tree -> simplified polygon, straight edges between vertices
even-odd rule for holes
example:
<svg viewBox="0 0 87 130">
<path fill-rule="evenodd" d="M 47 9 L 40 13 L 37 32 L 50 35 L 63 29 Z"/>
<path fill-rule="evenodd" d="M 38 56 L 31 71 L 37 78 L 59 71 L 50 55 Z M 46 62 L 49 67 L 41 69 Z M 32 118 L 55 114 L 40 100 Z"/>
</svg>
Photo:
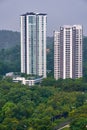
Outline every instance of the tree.
<svg viewBox="0 0 87 130">
<path fill-rule="evenodd" d="M 70 125 L 70 130 L 87 130 L 87 117 L 81 117 L 77 118 L 73 121 L 72 122 Z"/>
</svg>

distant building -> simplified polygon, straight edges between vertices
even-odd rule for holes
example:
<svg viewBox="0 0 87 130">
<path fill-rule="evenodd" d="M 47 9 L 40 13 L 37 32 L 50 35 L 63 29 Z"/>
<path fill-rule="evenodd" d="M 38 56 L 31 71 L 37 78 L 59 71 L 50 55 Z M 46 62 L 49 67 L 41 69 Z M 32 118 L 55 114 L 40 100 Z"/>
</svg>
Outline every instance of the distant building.
<svg viewBox="0 0 87 130">
<path fill-rule="evenodd" d="M 54 77 L 56 80 L 60 78 L 66 79 L 67 78 L 78 78 L 82 77 L 83 74 L 82 69 L 83 68 L 82 63 L 82 42 L 83 34 L 83 30 L 81 25 L 74 25 L 72 26 L 66 25 L 62 27 L 60 27 L 60 31 L 58 32 L 59 31 L 54 31 Z"/>
<path fill-rule="evenodd" d="M 8 74 L 7 72 L 5 76 L 8 77 L 12 77 L 14 74 L 14 72 L 9 72 Z"/>
<path fill-rule="evenodd" d="M 43 78 L 41 77 L 36 78 L 32 79 L 25 79 L 25 77 L 19 77 L 21 76 L 17 77 L 13 77 L 13 82 L 21 82 L 21 84 L 32 86 L 38 83 L 42 83 L 41 82 Z"/>
<path fill-rule="evenodd" d="M 46 77 L 46 28 L 47 20 L 47 16 L 46 14 L 38 13 L 39 14 L 35 13 L 31 12 L 32 13 L 28 13 L 21 15 L 21 73 L 32 74 L 41 76 Z"/>
<path fill-rule="evenodd" d="M 17 72 L 8 72 L 10 73 L 5 73 L 7 74 L 3 77 L 5 78 L 6 77 L 10 77 L 11 78 L 13 82 L 20 82 L 22 84 L 32 86 L 36 84 L 41 83 L 41 82 L 43 78 L 44 77 L 39 76 L 35 76 L 29 75 L 28 77 L 28 74 L 26 78 L 21 76 L 21 73 Z"/>
</svg>

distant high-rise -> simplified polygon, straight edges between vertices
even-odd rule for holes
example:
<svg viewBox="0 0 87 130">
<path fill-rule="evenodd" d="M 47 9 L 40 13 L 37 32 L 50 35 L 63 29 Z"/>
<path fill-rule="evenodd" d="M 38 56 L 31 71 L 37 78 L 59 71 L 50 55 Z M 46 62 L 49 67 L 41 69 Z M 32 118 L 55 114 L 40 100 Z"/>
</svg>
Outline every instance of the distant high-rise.
<svg viewBox="0 0 87 130">
<path fill-rule="evenodd" d="M 31 12 L 32 13 L 28 13 L 21 15 L 21 71 L 22 73 L 38 75 L 41 76 L 46 77 L 46 28 L 47 20 L 47 16 L 46 14 L 38 13 L 39 14 L 35 13 Z"/>
<path fill-rule="evenodd" d="M 56 80 L 60 78 L 66 79 L 64 78 L 78 78 L 82 77 L 83 74 L 82 69 L 82 44 L 83 30 L 81 25 L 74 25 L 72 26 L 66 25 L 62 27 L 60 27 L 60 32 L 56 31 L 54 31 L 54 77 Z"/>
</svg>

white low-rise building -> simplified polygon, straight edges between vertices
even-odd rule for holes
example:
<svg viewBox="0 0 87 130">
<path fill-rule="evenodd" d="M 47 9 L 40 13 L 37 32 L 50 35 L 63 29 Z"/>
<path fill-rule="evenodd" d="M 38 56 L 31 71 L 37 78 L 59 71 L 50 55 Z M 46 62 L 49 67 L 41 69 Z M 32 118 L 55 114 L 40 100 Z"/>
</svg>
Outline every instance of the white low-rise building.
<svg viewBox="0 0 87 130">
<path fill-rule="evenodd" d="M 23 77 L 13 77 L 13 82 L 21 82 L 22 84 L 32 86 L 36 84 L 36 83 L 40 83 L 42 81 L 43 77 L 41 77 L 33 79 L 26 79 Z"/>
<path fill-rule="evenodd" d="M 32 76 L 27 76 L 27 78 L 23 77 L 22 78 L 20 74 L 18 74 L 18 72 L 13 73 L 15 72 L 8 72 L 10 73 L 6 73 L 5 77 L 9 77 L 12 78 L 13 82 L 20 82 L 22 84 L 32 86 L 36 84 L 41 83 L 41 82 L 43 78 L 44 77 L 38 76 L 39 77 L 35 76 L 30 75 Z"/>
</svg>

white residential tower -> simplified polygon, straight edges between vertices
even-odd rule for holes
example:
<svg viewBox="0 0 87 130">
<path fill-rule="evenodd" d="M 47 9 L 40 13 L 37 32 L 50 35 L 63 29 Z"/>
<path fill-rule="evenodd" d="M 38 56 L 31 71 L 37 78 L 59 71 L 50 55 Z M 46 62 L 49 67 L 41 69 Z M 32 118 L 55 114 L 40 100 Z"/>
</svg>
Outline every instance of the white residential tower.
<svg viewBox="0 0 87 130">
<path fill-rule="evenodd" d="M 66 25 L 62 27 L 60 27 L 60 32 L 56 31 L 54 31 L 54 77 L 55 79 L 64 78 L 62 79 L 71 78 L 78 78 L 82 77 L 83 74 L 82 69 L 82 44 L 83 30 L 81 25 L 77 25 L 69 26 L 71 25 Z"/>
<path fill-rule="evenodd" d="M 24 73 L 29 74 L 33 75 L 32 74 L 41 76 L 46 77 L 46 28 L 47 20 L 47 16 L 46 14 L 38 13 L 39 14 L 31 12 L 29 13 L 28 13 L 21 15 L 21 72 Z"/>
</svg>

